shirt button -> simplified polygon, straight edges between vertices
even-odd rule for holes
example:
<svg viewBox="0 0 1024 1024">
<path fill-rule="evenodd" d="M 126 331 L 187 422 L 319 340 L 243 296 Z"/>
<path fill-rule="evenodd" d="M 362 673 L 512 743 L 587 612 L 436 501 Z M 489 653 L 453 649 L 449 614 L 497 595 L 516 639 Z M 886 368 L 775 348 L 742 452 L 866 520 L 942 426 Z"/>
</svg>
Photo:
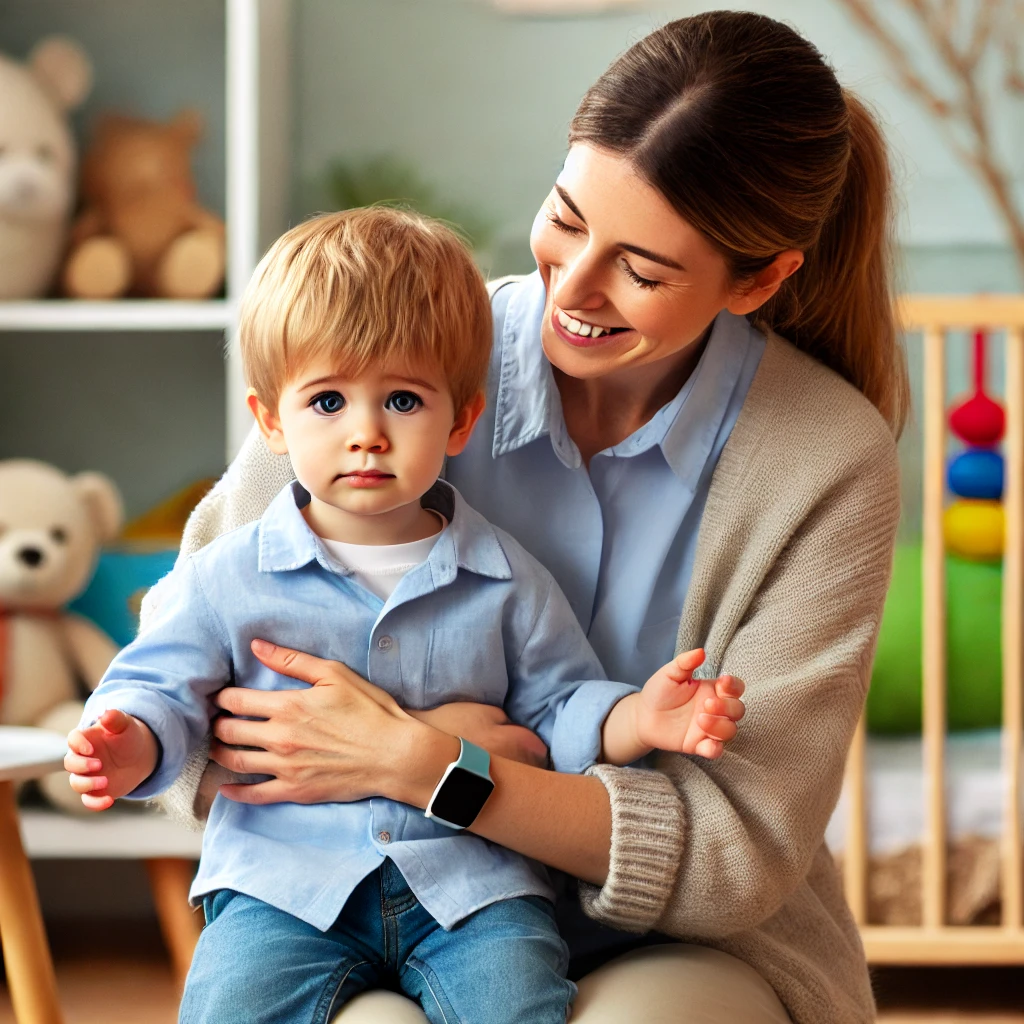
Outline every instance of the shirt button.
<svg viewBox="0 0 1024 1024">
<path fill-rule="evenodd" d="M 391 834 L 387 831 L 381 831 L 378 835 L 378 839 L 381 844 L 386 844 L 390 843 L 391 839 Z"/>
<path fill-rule="evenodd" d="M 377 645 L 379 649 L 385 651 L 391 649 L 393 645 L 393 639 L 389 636 L 383 636 L 378 639 Z"/>
</svg>

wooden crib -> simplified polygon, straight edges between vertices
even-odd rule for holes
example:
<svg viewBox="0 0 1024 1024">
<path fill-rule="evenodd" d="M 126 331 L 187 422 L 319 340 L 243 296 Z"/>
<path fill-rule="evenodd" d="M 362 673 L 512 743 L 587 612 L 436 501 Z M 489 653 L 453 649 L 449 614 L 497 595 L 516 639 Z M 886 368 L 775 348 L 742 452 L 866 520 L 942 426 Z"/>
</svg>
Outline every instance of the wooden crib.
<svg viewBox="0 0 1024 1024">
<path fill-rule="evenodd" d="M 870 925 L 867 914 L 870 859 L 865 721 L 861 722 L 851 751 L 846 778 L 847 822 L 843 865 L 846 896 L 859 925 L 869 961 L 876 964 L 1024 964 L 1024 899 L 1021 819 L 1022 704 L 1024 700 L 1024 352 L 1024 296 L 942 297 L 909 296 L 900 301 L 900 318 L 906 332 L 923 338 L 924 402 L 919 414 L 924 437 L 923 568 L 923 755 L 926 829 L 922 841 L 922 898 L 920 926 Z M 946 352 L 948 331 L 987 328 L 1005 337 L 1007 431 L 1004 446 L 1006 485 L 1003 498 L 1006 518 L 1002 617 L 1003 675 L 1001 769 L 1005 803 L 1000 844 L 1001 923 L 995 926 L 953 926 L 947 923 L 947 814 L 945 789 L 946 701 L 946 603 L 943 523 L 946 465 Z"/>
</svg>

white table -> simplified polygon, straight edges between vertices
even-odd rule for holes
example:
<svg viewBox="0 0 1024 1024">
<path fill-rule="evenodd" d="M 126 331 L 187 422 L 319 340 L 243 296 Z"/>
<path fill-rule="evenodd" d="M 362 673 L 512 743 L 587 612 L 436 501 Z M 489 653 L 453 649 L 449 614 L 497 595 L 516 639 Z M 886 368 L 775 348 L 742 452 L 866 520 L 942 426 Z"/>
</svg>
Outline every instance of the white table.
<svg viewBox="0 0 1024 1024">
<path fill-rule="evenodd" d="M 33 875 L 23 848 L 15 799 L 15 782 L 37 778 L 62 767 L 66 747 L 63 735 L 41 729 L 0 726 L 0 937 L 14 1015 L 19 1024 L 62 1024 L 54 970 L 40 911 Z"/>
</svg>

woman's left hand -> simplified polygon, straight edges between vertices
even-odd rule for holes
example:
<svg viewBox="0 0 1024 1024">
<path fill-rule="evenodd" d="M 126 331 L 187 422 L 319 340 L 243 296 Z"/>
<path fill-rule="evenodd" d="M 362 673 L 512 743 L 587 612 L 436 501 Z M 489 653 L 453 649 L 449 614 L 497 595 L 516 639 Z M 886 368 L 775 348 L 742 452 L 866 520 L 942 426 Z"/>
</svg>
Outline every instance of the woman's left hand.
<svg viewBox="0 0 1024 1024">
<path fill-rule="evenodd" d="M 262 804 L 286 801 L 305 804 L 357 800 L 380 795 L 400 800 L 414 777 L 417 765 L 423 763 L 424 747 L 438 746 L 438 760 L 453 760 L 458 756 L 457 741 L 407 714 L 390 695 L 362 678 L 346 666 L 255 639 L 251 650 L 272 671 L 312 684 L 308 689 L 268 691 L 228 686 L 217 695 L 216 704 L 233 715 L 259 719 L 221 717 L 214 720 L 211 758 L 235 772 L 272 775 L 273 779 L 261 783 L 223 785 L 220 792 L 227 797 L 241 803 Z M 225 743 L 260 749 L 235 749 Z"/>
</svg>

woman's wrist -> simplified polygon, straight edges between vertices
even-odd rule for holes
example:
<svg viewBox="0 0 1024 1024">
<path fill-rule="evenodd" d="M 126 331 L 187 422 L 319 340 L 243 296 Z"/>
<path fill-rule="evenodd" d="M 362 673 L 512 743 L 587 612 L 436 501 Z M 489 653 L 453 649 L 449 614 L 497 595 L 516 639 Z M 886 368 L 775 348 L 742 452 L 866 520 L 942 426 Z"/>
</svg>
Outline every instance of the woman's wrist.
<svg viewBox="0 0 1024 1024">
<path fill-rule="evenodd" d="M 382 787 L 388 789 L 380 795 L 420 808 L 425 809 L 447 766 L 458 759 L 460 752 L 459 739 L 410 717 L 400 730 L 387 777 Z"/>
</svg>

